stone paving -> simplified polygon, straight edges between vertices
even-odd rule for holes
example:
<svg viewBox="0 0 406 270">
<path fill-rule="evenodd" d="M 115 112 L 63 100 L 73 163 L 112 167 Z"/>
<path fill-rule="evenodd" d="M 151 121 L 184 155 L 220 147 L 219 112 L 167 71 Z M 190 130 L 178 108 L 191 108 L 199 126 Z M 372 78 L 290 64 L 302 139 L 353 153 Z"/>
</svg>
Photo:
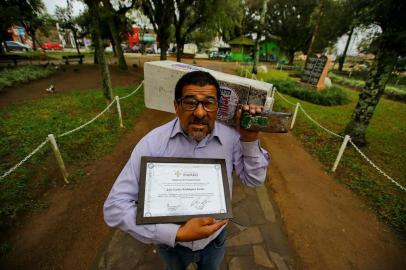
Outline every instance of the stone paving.
<svg viewBox="0 0 406 270">
<path fill-rule="evenodd" d="M 221 270 L 269 269 L 284 270 L 288 270 L 295 269 L 295 261 L 296 255 L 289 245 L 286 237 L 282 230 L 282 226 L 277 209 L 271 199 L 270 192 L 265 186 L 254 188 L 250 188 L 243 185 L 239 180 L 235 180 L 234 185 L 232 202 L 234 219 L 227 227 L 226 255 L 221 266 Z M 106 270 L 120 270 L 122 269 L 133 270 L 165 269 L 164 264 L 159 255 L 155 246 L 143 244 L 120 230 L 115 230 L 111 238 L 106 242 L 106 246 L 95 264 L 95 269 Z M 189 265 L 188 270 L 196 269 L 195 265 Z"/>
</svg>

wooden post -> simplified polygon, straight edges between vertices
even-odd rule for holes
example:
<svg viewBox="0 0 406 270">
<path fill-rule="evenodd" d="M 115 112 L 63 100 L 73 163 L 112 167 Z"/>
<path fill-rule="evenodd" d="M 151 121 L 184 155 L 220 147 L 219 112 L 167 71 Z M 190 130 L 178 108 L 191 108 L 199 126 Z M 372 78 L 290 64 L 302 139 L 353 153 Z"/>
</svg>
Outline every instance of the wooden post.
<svg viewBox="0 0 406 270">
<path fill-rule="evenodd" d="M 117 110 L 119 117 L 120 127 L 122 128 L 124 127 L 123 124 L 121 110 L 120 102 L 119 101 L 119 97 L 117 96 L 115 97 L 117 106 Z"/>
<path fill-rule="evenodd" d="M 300 104 L 299 101 L 296 105 L 293 117 L 292 118 L 291 125 L 290 129 L 292 130 L 294 126 L 294 125 L 297 115 L 299 108 Z"/>
<path fill-rule="evenodd" d="M 345 135 L 343 142 L 341 146 L 338 154 L 333 166 L 332 171 L 333 172 L 335 172 L 342 156 L 346 147 L 347 144 L 350 138 L 350 136 L 349 135 Z"/>
<path fill-rule="evenodd" d="M 68 184 L 69 184 L 68 177 L 69 175 L 67 171 L 63 160 L 57 144 L 56 141 L 55 137 L 53 134 L 49 134 L 48 136 L 51 146 L 52 149 L 55 155 L 58 165 L 59 166 L 65 182 Z"/>
</svg>

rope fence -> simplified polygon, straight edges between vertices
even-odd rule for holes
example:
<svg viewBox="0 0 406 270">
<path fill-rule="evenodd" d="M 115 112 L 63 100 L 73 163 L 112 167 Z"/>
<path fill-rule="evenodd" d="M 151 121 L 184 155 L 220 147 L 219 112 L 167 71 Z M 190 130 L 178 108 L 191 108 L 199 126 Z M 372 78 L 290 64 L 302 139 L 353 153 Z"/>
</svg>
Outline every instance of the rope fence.
<svg viewBox="0 0 406 270">
<path fill-rule="evenodd" d="M 0 176 L 0 181 L 2 180 L 13 172 L 28 160 L 34 155 L 43 147 L 49 142 L 54 153 L 61 171 L 64 179 L 66 183 L 69 183 L 68 178 L 68 174 L 61 155 L 54 135 L 53 134 L 49 134 L 46 139 L 31 152 L 18 163 Z M 110 109 L 111 106 L 117 101 L 117 111 L 119 115 L 120 127 L 123 127 L 122 122 L 121 108 L 119 104 L 119 100 L 125 99 L 136 93 L 140 89 L 144 82 L 143 80 L 138 87 L 132 92 L 124 97 L 120 97 L 116 96 L 111 103 L 108 104 L 105 109 L 98 114 L 87 122 L 78 127 L 71 130 L 58 135 L 55 137 L 60 138 L 69 135 L 83 128 L 92 123 Z"/>
<path fill-rule="evenodd" d="M 273 88 L 272 96 L 273 98 L 275 93 L 285 102 L 290 105 L 295 106 L 295 109 L 290 128 L 293 129 L 296 118 L 299 110 L 314 124 L 331 135 L 341 139 L 344 139 L 336 159 L 332 168 L 333 173 L 335 171 L 340 161 L 346 147 L 349 142 L 360 155 L 381 174 L 402 190 L 406 192 L 406 188 L 400 184 L 381 169 L 364 154 L 355 144 L 351 139 L 349 135 L 342 136 L 330 130 L 319 123 L 308 114 L 299 102 L 295 104 L 290 101 L 275 88 Z M 39 151 L 43 147 L 49 142 L 51 142 L 51 146 L 53 150 L 66 183 L 69 183 L 67 179 L 68 175 L 57 145 L 55 138 L 53 134 L 49 134 L 47 138 L 30 153 L 18 163 L 0 176 L 0 180 L 2 180 L 13 172 Z M 90 120 L 78 127 L 64 133 L 57 135 L 57 139 L 71 134 L 89 125 L 109 110 L 112 105 L 117 101 L 117 111 L 119 115 L 120 127 L 123 127 L 122 120 L 121 109 L 119 101 L 127 98 L 138 92 L 144 82 L 143 80 L 138 87 L 131 93 L 123 97 L 116 96 L 110 104 L 108 104 L 106 108 Z M 248 77 L 248 71 L 245 69 L 245 76 Z M 252 80 L 258 78 L 255 76 L 251 75 Z M 240 74 L 243 75 L 243 70 Z"/>
<path fill-rule="evenodd" d="M 290 129 L 293 129 L 297 116 L 299 110 L 314 124 L 331 135 L 335 137 L 339 138 L 343 140 L 332 169 L 332 172 L 335 172 L 344 152 L 344 151 L 347 146 L 349 142 L 359 154 L 374 168 L 381 174 L 402 190 L 406 192 L 406 188 L 387 174 L 381 169 L 359 149 L 351 139 L 349 135 L 343 136 L 332 131 L 322 125 L 318 122 L 306 112 L 302 105 L 298 102 L 296 104 L 290 101 L 283 95 L 273 86 L 272 93 L 273 99 L 275 93 L 285 102 L 290 105 L 295 107 L 294 113 L 292 118 L 291 125 Z M 257 76 L 252 73 L 250 74 L 247 68 L 237 65 L 237 69 L 239 67 L 240 75 L 249 78 L 257 80 Z M 262 81 L 262 77 L 260 80 Z"/>
<path fill-rule="evenodd" d="M 349 142 L 360 155 L 372 166 L 381 174 L 402 190 L 406 192 L 406 188 L 400 184 L 381 169 L 364 154 L 355 144 L 351 139 L 349 135 L 342 136 L 334 132 L 323 126 L 314 119 L 304 110 L 303 106 L 299 103 L 295 104 L 291 102 L 274 88 L 274 90 L 279 97 L 284 101 L 289 104 L 300 108 L 300 110 L 311 122 L 331 135 L 332 135 L 343 140 L 342 144 L 338 153 L 336 159 L 332 168 L 332 172 L 336 172 L 335 171 L 341 159 L 345 149 L 348 143 Z M 296 119 L 296 109 L 295 113 L 292 118 L 292 122 L 291 129 L 293 128 L 293 125 Z"/>
</svg>

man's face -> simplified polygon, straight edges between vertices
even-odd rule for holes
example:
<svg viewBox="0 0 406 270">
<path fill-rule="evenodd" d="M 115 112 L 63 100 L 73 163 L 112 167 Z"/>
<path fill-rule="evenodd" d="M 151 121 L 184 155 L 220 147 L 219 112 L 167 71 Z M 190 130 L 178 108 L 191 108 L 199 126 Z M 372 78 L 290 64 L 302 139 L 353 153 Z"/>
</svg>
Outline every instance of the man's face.
<svg viewBox="0 0 406 270">
<path fill-rule="evenodd" d="M 203 103 L 198 103 L 198 104 L 195 110 L 187 110 L 182 106 L 181 102 L 174 101 L 175 109 L 177 115 L 180 121 L 180 124 L 184 132 L 189 136 L 199 141 L 201 140 L 208 134 L 213 130 L 216 118 L 217 112 L 217 108 L 213 111 L 208 111 L 204 108 Z M 217 105 L 217 93 L 215 85 L 210 85 L 200 86 L 191 84 L 184 86 L 182 93 L 182 99 L 186 102 L 188 98 L 194 99 L 197 101 L 214 101 Z"/>
</svg>

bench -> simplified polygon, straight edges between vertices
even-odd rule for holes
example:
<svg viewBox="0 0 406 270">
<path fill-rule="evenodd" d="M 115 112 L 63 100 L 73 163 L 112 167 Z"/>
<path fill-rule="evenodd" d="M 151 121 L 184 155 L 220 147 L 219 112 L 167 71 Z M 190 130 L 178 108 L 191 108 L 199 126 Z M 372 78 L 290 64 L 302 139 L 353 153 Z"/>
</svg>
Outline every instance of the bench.
<svg viewBox="0 0 406 270">
<path fill-rule="evenodd" d="M 78 61 L 79 64 L 82 64 L 83 62 L 84 55 L 80 54 L 76 54 L 78 55 L 72 55 L 62 56 L 63 60 L 65 60 L 65 64 L 67 65 L 69 64 L 69 60 L 74 61 Z"/>
<path fill-rule="evenodd" d="M 18 63 L 18 61 L 26 59 L 19 55 L 7 54 L 3 54 L 5 55 L 0 55 L 0 63 L 4 63 L 8 64 L 13 62 L 16 67 Z"/>
</svg>

